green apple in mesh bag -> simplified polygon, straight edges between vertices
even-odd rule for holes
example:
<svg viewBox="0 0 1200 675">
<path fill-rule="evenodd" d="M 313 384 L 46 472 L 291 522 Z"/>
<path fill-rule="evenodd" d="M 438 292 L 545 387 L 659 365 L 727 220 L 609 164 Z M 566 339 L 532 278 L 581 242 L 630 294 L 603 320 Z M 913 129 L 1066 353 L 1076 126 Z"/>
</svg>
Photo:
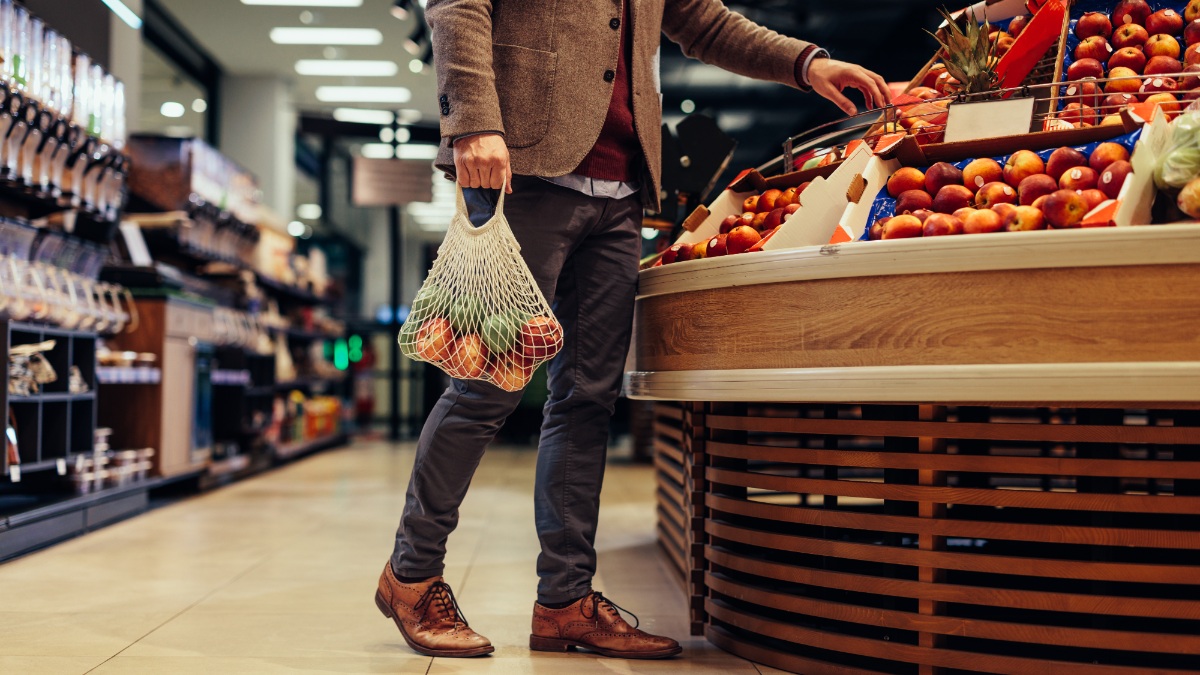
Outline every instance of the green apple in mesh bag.
<svg viewBox="0 0 1200 675">
<path fill-rule="evenodd" d="M 491 315 L 484 324 L 482 330 L 483 341 L 494 354 L 502 354 L 516 347 L 518 333 L 526 318 L 523 313 L 515 310 L 510 310 Z"/>
<path fill-rule="evenodd" d="M 486 310 L 482 301 L 476 295 L 465 293 L 454 299 L 449 312 L 449 319 L 454 330 L 460 335 L 478 332 L 486 318 Z"/>
<path fill-rule="evenodd" d="M 452 299 L 450 295 L 446 290 L 434 285 L 426 285 L 418 293 L 412 305 L 410 313 L 410 321 L 414 319 L 419 322 L 438 316 L 445 316 Z"/>
</svg>

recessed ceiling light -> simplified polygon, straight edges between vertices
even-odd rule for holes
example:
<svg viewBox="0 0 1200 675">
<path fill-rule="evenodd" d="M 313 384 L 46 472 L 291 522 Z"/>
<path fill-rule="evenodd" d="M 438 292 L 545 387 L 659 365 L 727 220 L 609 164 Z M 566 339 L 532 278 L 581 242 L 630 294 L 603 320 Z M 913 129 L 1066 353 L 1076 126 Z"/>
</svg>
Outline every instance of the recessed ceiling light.
<svg viewBox="0 0 1200 675">
<path fill-rule="evenodd" d="M 140 30 L 143 24 L 143 20 L 120 0 L 101 0 L 107 7 L 125 23 L 135 30 Z"/>
<path fill-rule="evenodd" d="M 165 117 L 172 118 L 177 118 L 181 117 L 186 113 L 185 108 L 182 103 L 173 101 L 163 102 L 160 108 L 160 114 Z"/>
<path fill-rule="evenodd" d="M 391 143 L 395 138 L 395 131 L 390 127 L 382 127 L 379 132 L 379 140 L 384 143 Z"/>
<path fill-rule="evenodd" d="M 405 87 L 333 86 L 321 86 L 316 88 L 316 98 L 323 102 L 353 102 L 376 103 L 405 103 L 411 100 L 411 91 Z"/>
<path fill-rule="evenodd" d="M 302 6 L 307 7 L 361 7 L 364 0 L 241 0 L 242 4 L 253 6 L 294 6 L 298 7 Z"/>
<path fill-rule="evenodd" d="M 196 98 L 192 103 L 192 110 L 197 113 L 204 113 L 207 109 L 207 102 L 201 98 Z"/>
<path fill-rule="evenodd" d="M 439 149 L 438 145 L 420 144 L 406 144 L 397 146 L 395 153 L 398 159 L 428 160 L 432 160 L 437 157 Z"/>
<path fill-rule="evenodd" d="M 422 115 L 420 111 L 415 109 L 401 109 L 396 112 L 396 119 L 402 124 L 414 124 L 418 122 L 422 119 Z"/>
<path fill-rule="evenodd" d="M 395 141 L 398 143 L 408 143 L 411 139 L 411 133 L 409 129 L 405 127 L 400 127 L 395 133 Z"/>
<path fill-rule="evenodd" d="M 417 74 L 421 73 L 424 69 L 424 63 L 419 59 L 415 58 L 410 60 L 409 64 L 409 68 L 412 73 Z"/>
<path fill-rule="evenodd" d="M 382 43 L 383 37 L 379 30 L 371 28 L 294 27 L 277 27 L 270 30 L 270 38 L 275 44 L 378 45 Z"/>
<path fill-rule="evenodd" d="M 395 151 L 391 144 L 381 143 L 366 143 L 361 146 L 360 155 L 365 158 L 376 159 L 392 159 L 395 155 Z"/>
<path fill-rule="evenodd" d="M 340 60 L 306 59 L 295 62 L 295 69 L 298 74 L 309 76 L 325 76 L 388 77 L 396 75 L 399 69 L 395 62 L 383 60 Z"/>
<path fill-rule="evenodd" d="M 305 225 L 299 221 L 291 221 L 287 226 L 287 230 L 288 234 L 294 237 L 299 237 L 303 235 L 305 231 Z"/>
<path fill-rule="evenodd" d="M 297 216 L 302 219 L 307 220 L 316 220 L 321 218 L 322 212 L 321 206 L 319 204 L 311 203 L 297 205 Z"/>
<path fill-rule="evenodd" d="M 334 119 L 341 122 L 352 123 L 387 125 L 392 124 L 395 120 L 395 114 L 390 111 L 384 110 L 373 110 L 353 108 L 336 108 L 333 112 Z"/>
</svg>

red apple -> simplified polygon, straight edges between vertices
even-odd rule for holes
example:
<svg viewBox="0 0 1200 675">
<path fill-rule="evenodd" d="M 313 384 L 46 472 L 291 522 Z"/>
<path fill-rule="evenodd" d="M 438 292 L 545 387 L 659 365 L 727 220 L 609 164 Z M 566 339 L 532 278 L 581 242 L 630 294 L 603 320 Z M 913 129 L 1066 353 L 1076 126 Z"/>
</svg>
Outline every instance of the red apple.
<svg viewBox="0 0 1200 675">
<path fill-rule="evenodd" d="M 1045 217 L 1051 226 L 1056 229 L 1077 228 L 1088 211 L 1086 200 L 1074 190 L 1062 189 L 1047 196 L 1042 208 Z"/>
<path fill-rule="evenodd" d="M 1082 127 L 1085 125 L 1094 125 L 1097 121 L 1097 117 L 1095 111 L 1091 106 L 1085 105 L 1079 102 L 1071 102 L 1066 105 L 1060 115 L 1060 119 L 1071 123 L 1077 127 Z"/>
<path fill-rule="evenodd" d="M 1106 83 L 1105 88 L 1106 93 L 1125 93 L 1136 94 L 1140 88 L 1142 83 L 1139 74 L 1132 69 L 1127 67 L 1115 67 L 1110 69 L 1108 76 L 1110 81 Z"/>
<path fill-rule="evenodd" d="M 901 215 L 892 218 L 883 226 L 881 238 L 885 240 L 918 237 L 922 236 L 924 225 L 916 217 L 909 215 Z"/>
<path fill-rule="evenodd" d="M 978 210 L 969 216 L 963 224 L 963 232 L 966 234 L 977 234 L 998 232 L 1003 230 L 1004 222 L 1002 218 L 997 212 L 990 210 Z"/>
<path fill-rule="evenodd" d="M 950 185 L 963 185 L 963 172 L 956 167 L 946 162 L 938 162 L 931 166 L 925 173 L 925 191 L 932 195 L 937 195 L 941 188 Z"/>
<path fill-rule="evenodd" d="M 1086 166 L 1088 162 L 1086 157 L 1079 151 L 1073 148 L 1067 147 L 1060 147 L 1053 152 L 1047 161 L 1045 173 L 1055 180 L 1059 180 L 1063 174 L 1069 169 L 1080 166 Z"/>
<path fill-rule="evenodd" d="M 769 213 L 765 219 L 760 232 L 763 233 L 770 231 L 781 225 L 786 215 L 785 208 L 776 208 Z"/>
<path fill-rule="evenodd" d="M 1168 77 L 1153 77 L 1151 78 L 1146 78 L 1139 90 L 1139 94 L 1144 101 L 1149 96 L 1156 93 L 1163 92 L 1172 93 L 1176 91 L 1178 85 L 1175 79 Z"/>
<path fill-rule="evenodd" d="M 933 215 L 934 212 L 928 209 L 922 209 L 914 211 L 910 214 L 918 218 L 922 223 L 931 215 Z"/>
<path fill-rule="evenodd" d="M 923 229 L 923 236 L 941 236 L 961 234 L 963 231 L 963 223 L 957 218 L 952 215 L 935 213 L 925 221 Z"/>
<path fill-rule="evenodd" d="M 1111 94 L 1105 97 L 1102 108 L 1106 112 L 1110 113 L 1117 112 L 1138 102 L 1137 97 L 1131 94 L 1124 93 L 1118 94 Z"/>
<path fill-rule="evenodd" d="M 415 343 L 415 350 L 419 358 L 430 363 L 438 363 L 444 361 L 450 354 L 454 339 L 454 335 L 450 322 L 443 318 L 432 318 L 423 323 L 416 336 Z"/>
<path fill-rule="evenodd" d="M 759 195 L 754 195 L 745 199 L 743 203 L 743 212 L 758 213 L 758 204 L 760 197 Z"/>
<path fill-rule="evenodd" d="M 936 90 L 936 84 L 939 77 L 946 72 L 946 68 L 944 64 L 939 63 L 933 65 L 926 73 L 921 83 L 922 86 L 934 89 Z"/>
<path fill-rule="evenodd" d="M 940 97 L 941 95 L 938 91 L 930 87 L 918 86 L 911 89 L 907 92 L 910 95 L 924 100 L 928 100 Z"/>
<path fill-rule="evenodd" d="M 760 197 L 757 204 L 757 211 L 763 213 L 768 213 L 779 207 L 775 204 L 782 194 L 782 191 L 777 189 L 767 189 Z"/>
<path fill-rule="evenodd" d="M 700 241 L 693 244 L 693 250 L 692 255 L 693 259 L 703 259 L 707 257 L 707 241 Z"/>
<path fill-rule="evenodd" d="M 478 335 L 470 334 L 459 338 L 455 340 L 448 357 L 443 361 L 443 366 L 448 374 L 457 379 L 479 379 L 483 375 L 488 359 L 487 349 Z"/>
<path fill-rule="evenodd" d="M 1049 194 L 1039 197 L 1030 205 L 1034 208 L 1041 210 L 1049 196 Z"/>
<path fill-rule="evenodd" d="M 933 199 L 930 194 L 921 189 L 904 191 L 897 199 L 895 211 L 896 214 L 904 214 L 923 209 L 930 209 L 933 203 Z"/>
<path fill-rule="evenodd" d="M 1132 173 L 1132 167 L 1129 161 L 1116 161 L 1111 164 L 1101 172 L 1097 187 L 1110 199 L 1118 199 L 1121 188 L 1125 181 Z"/>
<path fill-rule="evenodd" d="M 1090 37 L 1097 36 L 1103 37 L 1107 39 L 1112 33 L 1112 25 L 1109 17 L 1105 14 L 1101 12 L 1090 12 L 1085 14 L 1077 21 L 1076 30 L 1076 35 L 1081 40 L 1085 40 Z"/>
<path fill-rule="evenodd" d="M 1150 37 L 1144 45 L 1143 50 L 1149 59 L 1159 56 L 1166 56 L 1176 60 L 1180 55 L 1181 49 L 1178 41 L 1170 35 L 1156 34 Z"/>
<path fill-rule="evenodd" d="M 1166 8 L 1153 13 L 1146 19 L 1145 26 L 1148 32 L 1152 35 L 1159 34 L 1176 35 L 1183 29 L 1184 19 L 1181 14 L 1170 8 Z"/>
<path fill-rule="evenodd" d="M 974 193 L 963 185 L 946 185 L 939 190 L 932 203 L 932 211 L 949 214 L 973 203 Z"/>
<path fill-rule="evenodd" d="M 486 374 L 487 379 L 502 390 L 510 392 L 516 392 L 521 390 L 527 385 L 534 371 L 516 358 L 505 358 L 487 367 Z"/>
<path fill-rule="evenodd" d="M 1106 142 L 1098 145 L 1092 152 L 1089 157 L 1088 165 L 1098 173 L 1103 172 L 1108 166 L 1117 161 L 1127 161 L 1131 158 L 1128 150 L 1121 144 L 1113 142 Z"/>
<path fill-rule="evenodd" d="M 1183 34 L 1185 43 L 1189 46 L 1200 42 L 1200 18 L 1187 23 L 1184 29 Z"/>
<path fill-rule="evenodd" d="M 1105 193 L 1098 189 L 1093 188 L 1091 189 L 1083 190 L 1081 193 L 1088 205 L 1088 211 L 1089 213 L 1108 199 Z"/>
<path fill-rule="evenodd" d="M 1197 43 L 1189 46 L 1184 53 L 1184 61 L 1185 65 L 1193 65 L 1200 64 L 1200 43 Z"/>
<path fill-rule="evenodd" d="M 958 209 L 954 211 L 952 215 L 957 218 L 961 221 L 965 222 L 966 218 L 972 213 L 978 209 L 969 206 Z"/>
<path fill-rule="evenodd" d="M 888 193 L 893 197 L 897 197 L 904 192 L 916 189 L 924 189 L 925 185 L 925 174 L 918 169 L 909 167 L 902 167 L 895 172 L 889 179 L 887 185 Z"/>
<path fill-rule="evenodd" d="M 876 220 L 870 227 L 868 231 L 868 236 L 869 240 L 878 240 L 882 239 L 884 228 L 891 217 L 884 217 Z"/>
<path fill-rule="evenodd" d="M 1020 231 L 1041 230 L 1046 228 L 1044 216 L 1040 210 L 1031 206 L 1019 206 L 1004 217 L 1004 226 L 1007 231 Z"/>
<path fill-rule="evenodd" d="M 1136 74 L 1142 73 L 1147 63 L 1147 58 L 1143 51 L 1136 47 L 1125 47 L 1114 52 L 1108 60 L 1108 65 L 1109 69 L 1122 68 L 1127 68 L 1131 70 Z"/>
<path fill-rule="evenodd" d="M 782 208 L 799 203 L 799 196 L 800 192 L 798 187 L 792 187 L 783 190 L 781 195 L 776 201 L 776 208 Z"/>
<path fill-rule="evenodd" d="M 1024 206 L 1032 205 L 1034 201 L 1059 189 L 1056 181 L 1044 173 L 1029 176 L 1022 180 L 1018 187 L 1019 203 Z"/>
<path fill-rule="evenodd" d="M 1064 98 L 1069 101 L 1081 103 L 1094 109 L 1100 107 L 1104 96 L 1102 88 L 1095 80 L 1088 79 L 1080 82 L 1071 83 L 1066 89 Z"/>
<path fill-rule="evenodd" d="M 680 252 L 684 245 L 680 244 L 674 244 L 664 251 L 661 257 L 662 264 L 666 265 L 675 263 L 679 258 Z"/>
<path fill-rule="evenodd" d="M 989 183 L 1003 179 L 1003 168 L 996 160 L 989 158 L 978 158 L 967 164 L 963 170 L 963 184 L 972 189 L 978 189 Z"/>
<path fill-rule="evenodd" d="M 1018 15 L 1012 19 L 1008 27 L 1007 31 L 1011 36 L 1015 38 L 1019 37 L 1028 24 L 1030 19 L 1030 15 Z"/>
<path fill-rule="evenodd" d="M 721 223 L 719 227 L 719 234 L 725 234 L 741 223 L 741 215 L 732 215 L 725 218 Z"/>
<path fill-rule="evenodd" d="M 1004 166 L 1004 179 L 1011 187 L 1018 187 L 1022 180 L 1031 175 L 1044 173 L 1045 165 L 1042 159 L 1034 152 L 1027 150 L 1020 150 L 1010 156 Z"/>
<path fill-rule="evenodd" d="M 1148 61 L 1143 71 L 1146 76 L 1156 75 L 1171 74 L 1182 72 L 1183 67 L 1178 59 L 1168 56 L 1153 56 Z"/>
<path fill-rule="evenodd" d="M 1188 91 L 1200 88 L 1200 64 L 1187 65 L 1182 72 L 1189 73 L 1179 80 L 1178 91 Z"/>
<path fill-rule="evenodd" d="M 787 217 L 791 215 L 797 211 L 801 208 L 801 204 L 795 203 L 787 205 L 784 209 L 784 221 L 786 221 Z"/>
<path fill-rule="evenodd" d="M 1074 55 L 1076 60 L 1085 59 L 1094 59 L 1102 63 L 1108 59 L 1114 50 L 1106 38 L 1100 35 L 1096 35 L 1085 39 L 1079 43 L 1075 50 Z"/>
<path fill-rule="evenodd" d="M 1098 179 L 1098 173 L 1094 170 L 1087 166 L 1079 166 L 1068 170 L 1060 177 L 1059 184 L 1060 188 L 1081 191 L 1092 189 L 1096 187 Z"/>
<path fill-rule="evenodd" d="M 727 254 L 727 234 L 720 234 L 708 240 L 706 255 L 707 258 L 723 256 Z"/>
<path fill-rule="evenodd" d="M 563 330 L 560 324 L 553 319 L 543 316 L 538 316 L 527 321 L 520 331 L 519 339 L 521 344 L 521 352 L 524 357 L 535 360 L 551 358 L 556 353 L 562 344 Z"/>
<path fill-rule="evenodd" d="M 748 250 L 761 239 L 760 233 L 753 228 L 745 227 L 737 227 L 727 235 L 726 247 L 729 254 L 737 254 L 742 253 Z"/>
<path fill-rule="evenodd" d="M 1013 188 L 1005 183 L 997 181 L 986 184 L 980 188 L 974 201 L 979 209 L 988 209 L 1002 203 L 1011 204 L 1017 202 L 1017 191 Z"/>
<path fill-rule="evenodd" d="M 1186 22 L 1194 21 L 1200 18 L 1200 1 L 1196 0 L 1189 0 L 1184 10 L 1184 18 Z"/>
<path fill-rule="evenodd" d="M 1144 27 L 1134 24 L 1128 24 L 1119 27 L 1114 31 L 1111 42 L 1115 49 L 1119 49 L 1129 47 L 1140 47 L 1146 43 L 1150 36 Z"/>
<path fill-rule="evenodd" d="M 1143 25 L 1151 14 L 1152 10 L 1148 3 L 1144 0 L 1120 0 L 1116 5 L 1111 14 L 1111 19 L 1114 25 L 1121 26 L 1132 24 Z"/>
<path fill-rule="evenodd" d="M 1104 76 L 1104 66 L 1100 61 L 1094 58 L 1084 58 L 1073 62 L 1068 68 L 1066 77 L 1070 80 L 1078 80 L 1086 78 L 1099 78 Z"/>
<path fill-rule="evenodd" d="M 684 262 L 696 259 L 695 252 L 695 248 L 694 244 L 680 244 L 680 249 L 676 261 L 679 262 Z"/>
</svg>

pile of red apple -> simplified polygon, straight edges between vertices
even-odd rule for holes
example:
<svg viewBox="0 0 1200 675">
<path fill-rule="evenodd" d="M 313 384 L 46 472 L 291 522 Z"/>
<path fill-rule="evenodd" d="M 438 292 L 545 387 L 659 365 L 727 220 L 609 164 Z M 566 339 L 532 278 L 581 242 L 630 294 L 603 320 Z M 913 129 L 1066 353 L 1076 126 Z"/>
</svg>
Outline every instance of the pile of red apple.
<svg viewBox="0 0 1200 675">
<path fill-rule="evenodd" d="M 806 182 L 798 186 L 785 189 L 769 189 L 758 195 L 753 195 L 743 200 L 743 213 L 726 217 L 720 225 L 718 234 L 709 239 L 692 244 L 676 244 L 668 248 L 660 259 L 664 264 L 750 252 L 772 235 L 788 217 L 800 208 L 800 196 L 810 183 Z"/>
<path fill-rule="evenodd" d="M 1170 8 L 1154 11 L 1145 0 L 1119 0 L 1110 14 L 1091 12 L 1085 14 L 1076 22 L 1075 35 L 1080 40 L 1073 53 L 1074 60 L 1067 69 L 1066 77 L 1071 83 L 1065 91 L 1067 103 L 1058 117 L 1077 126 L 1120 123 L 1119 110 L 1139 101 L 1155 104 L 1170 116 L 1178 113 L 1182 106 L 1200 97 L 1200 0 L 1189 0 L 1181 12 Z M 1111 78 L 1103 87 L 1097 82 L 1097 78 Z"/>
<path fill-rule="evenodd" d="M 1013 153 L 1003 164 L 992 158 L 975 159 L 961 169 L 946 162 L 935 163 L 925 171 L 909 167 L 901 168 L 892 175 L 887 184 L 888 193 L 896 199 L 894 216 L 881 218 L 872 224 L 868 234 L 871 240 L 1010 231 L 1080 228 L 1085 215 L 1105 201 L 1116 198 L 1125 180 L 1132 172 L 1128 150 L 1117 142 L 1100 143 L 1088 157 L 1075 148 L 1063 147 L 1055 150 L 1046 162 L 1034 151 L 1024 150 Z"/>
</svg>

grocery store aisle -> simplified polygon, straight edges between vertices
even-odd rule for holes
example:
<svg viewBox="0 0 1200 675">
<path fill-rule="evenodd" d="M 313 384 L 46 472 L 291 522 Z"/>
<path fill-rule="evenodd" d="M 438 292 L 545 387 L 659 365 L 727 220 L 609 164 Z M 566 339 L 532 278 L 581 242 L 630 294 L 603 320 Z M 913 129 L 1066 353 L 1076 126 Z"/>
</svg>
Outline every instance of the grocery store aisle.
<svg viewBox="0 0 1200 675">
<path fill-rule="evenodd" d="M 654 544 L 653 474 L 649 467 L 614 465 L 609 469 L 599 534 L 600 563 L 597 587 L 639 615 L 645 628 L 677 637 L 686 645 L 683 658 L 663 662 L 619 662 L 584 654 L 532 654 L 527 647 L 531 607 L 535 597 L 537 542 L 532 519 L 533 452 L 496 449 L 486 456 L 463 508 L 460 529 L 451 537 L 447 576 L 473 626 L 498 645 L 494 656 L 469 660 L 430 659 L 409 651 L 392 623 L 380 616 L 372 600 L 377 577 L 389 553 L 412 458 L 412 445 L 362 444 L 318 455 L 250 480 L 163 508 L 0 567 L 0 673 L 77 673 L 465 673 L 713 673 L 754 675 L 768 671 L 719 651 L 700 638 L 688 638 L 683 597 Z"/>
</svg>

